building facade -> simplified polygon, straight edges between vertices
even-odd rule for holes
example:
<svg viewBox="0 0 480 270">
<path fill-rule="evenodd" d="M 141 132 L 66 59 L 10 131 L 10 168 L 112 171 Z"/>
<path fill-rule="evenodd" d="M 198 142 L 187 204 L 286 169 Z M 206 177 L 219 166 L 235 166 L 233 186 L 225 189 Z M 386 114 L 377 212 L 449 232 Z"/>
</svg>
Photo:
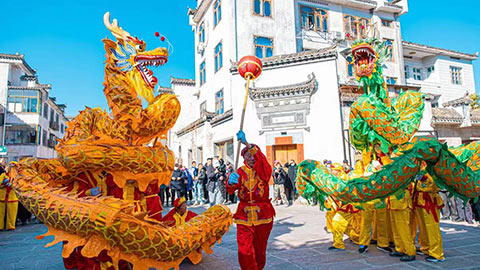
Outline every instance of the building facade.
<svg viewBox="0 0 480 270">
<path fill-rule="evenodd" d="M 384 74 L 391 97 L 406 89 L 425 92 L 427 107 L 421 131 L 433 135 L 438 125 L 432 122 L 438 107 L 443 107 L 443 103 L 464 96 L 465 92 L 474 92 L 472 61 L 476 59 L 476 55 L 455 52 L 402 41 L 399 17 L 408 11 L 408 1 L 338 0 L 259 0 L 239 1 L 199 0 L 196 9 L 189 10 L 190 22 L 195 38 L 195 81 L 177 93 L 184 109 L 189 110 L 181 115 L 171 134 L 170 147 L 185 164 L 193 160 L 204 161 L 207 157 L 218 156 L 232 162 L 236 149 L 235 134 L 239 127 L 244 94 L 245 80 L 238 75 L 236 64 L 243 55 L 255 55 L 262 59 L 264 67 L 262 75 L 254 81 L 248 100 L 244 130 L 248 139 L 266 150 L 267 157 L 272 163 L 275 159 L 284 162 L 292 158 L 298 162 L 308 158 L 317 160 L 328 159 L 339 161 L 353 157 L 354 151 L 348 141 L 348 123 L 349 109 L 355 98 L 361 95 L 356 84 L 354 68 L 348 55 L 351 45 L 355 39 L 374 36 L 385 41 L 392 55 L 385 63 Z M 420 70 L 431 77 L 411 77 Z M 447 82 L 450 78 L 462 82 L 455 85 Z"/>
<path fill-rule="evenodd" d="M 0 106 L 2 109 L 2 134 L 0 141 L 2 145 L 7 147 L 7 151 L 6 156 L 8 161 L 18 161 L 23 158 L 29 157 L 46 158 L 52 158 L 56 157 L 55 147 L 64 134 L 67 120 L 64 114 L 66 106 L 63 104 L 57 104 L 55 98 L 49 96 L 49 92 L 51 88 L 51 84 L 40 84 L 35 70 L 31 68 L 25 60 L 23 55 L 13 54 L 0 54 Z"/>
</svg>

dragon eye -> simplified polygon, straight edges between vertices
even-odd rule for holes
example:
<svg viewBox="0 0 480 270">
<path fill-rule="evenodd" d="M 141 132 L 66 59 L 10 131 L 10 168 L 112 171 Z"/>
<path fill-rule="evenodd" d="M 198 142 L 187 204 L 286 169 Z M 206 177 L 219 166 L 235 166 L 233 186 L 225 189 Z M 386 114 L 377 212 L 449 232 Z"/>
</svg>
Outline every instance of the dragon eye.
<svg viewBox="0 0 480 270">
<path fill-rule="evenodd" d="M 144 49 L 144 45 L 136 45 L 135 48 L 140 51 L 143 51 Z"/>
</svg>

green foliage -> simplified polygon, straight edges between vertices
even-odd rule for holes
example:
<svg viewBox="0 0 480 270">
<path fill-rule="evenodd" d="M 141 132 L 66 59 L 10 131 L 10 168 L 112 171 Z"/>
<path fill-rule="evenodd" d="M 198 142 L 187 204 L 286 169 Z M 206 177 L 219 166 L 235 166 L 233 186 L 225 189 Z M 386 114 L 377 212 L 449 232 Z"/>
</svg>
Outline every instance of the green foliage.
<svg viewBox="0 0 480 270">
<path fill-rule="evenodd" d="M 472 105 L 471 103 L 471 107 L 472 111 L 474 109 L 480 109 L 480 96 L 476 93 L 474 93 L 469 96 L 473 101 Z"/>
</svg>

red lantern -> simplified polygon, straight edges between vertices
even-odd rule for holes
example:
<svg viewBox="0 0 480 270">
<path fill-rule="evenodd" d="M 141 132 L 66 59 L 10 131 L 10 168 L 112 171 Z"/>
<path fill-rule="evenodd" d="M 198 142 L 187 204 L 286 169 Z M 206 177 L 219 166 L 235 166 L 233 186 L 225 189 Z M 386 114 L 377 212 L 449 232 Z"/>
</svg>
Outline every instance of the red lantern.
<svg viewBox="0 0 480 270">
<path fill-rule="evenodd" d="M 257 78 L 261 73 L 263 68 L 261 60 L 258 57 L 254 56 L 244 56 L 246 57 L 242 57 L 238 63 L 238 69 L 239 73 L 243 78 L 248 79 L 248 78 L 253 79 Z"/>
</svg>

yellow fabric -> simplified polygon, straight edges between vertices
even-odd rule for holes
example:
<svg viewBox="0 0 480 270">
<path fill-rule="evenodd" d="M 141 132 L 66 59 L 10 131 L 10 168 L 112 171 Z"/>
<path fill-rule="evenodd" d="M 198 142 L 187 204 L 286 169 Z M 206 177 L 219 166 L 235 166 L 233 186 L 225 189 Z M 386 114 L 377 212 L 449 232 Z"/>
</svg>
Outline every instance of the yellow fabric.
<svg viewBox="0 0 480 270">
<path fill-rule="evenodd" d="M 326 227 L 328 232 L 332 232 L 333 231 L 333 227 L 332 222 L 333 222 L 333 218 L 336 212 L 332 211 L 333 210 L 328 210 L 326 213 Z"/>
<path fill-rule="evenodd" d="M 390 239 L 389 234 L 391 230 L 390 223 L 389 225 L 389 220 L 387 217 L 388 210 L 385 208 L 381 209 L 376 209 L 375 212 L 375 224 L 376 234 L 377 246 L 384 247 L 388 247 L 389 245 Z"/>
<path fill-rule="evenodd" d="M 403 210 L 391 210 L 390 213 L 391 221 L 391 225 L 393 233 L 395 246 L 396 251 L 403 253 L 410 256 L 414 256 L 416 253 L 416 249 L 414 245 L 410 228 L 410 211 L 408 208 Z"/>
<path fill-rule="evenodd" d="M 334 215 L 332 222 L 333 232 L 332 230 L 333 235 L 333 239 L 334 243 L 333 246 L 337 248 L 344 249 L 345 245 L 343 241 L 343 236 L 351 219 L 353 215 L 352 213 L 347 213 L 340 211 Z"/>
<path fill-rule="evenodd" d="M 5 187 L 1 187 L 0 190 L 0 202 L 14 202 L 18 201 L 18 199 L 14 191 L 15 190 L 11 190 L 8 195 L 8 199 L 7 196 L 7 188 Z"/>
<path fill-rule="evenodd" d="M 426 254 L 434 257 L 439 260 L 444 259 L 443 244 L 442 238 L 439 225 L 439 222 L 436 222 L 431 214 L 427 213 L 425 209 L 421 208 L 416 208 L 415 211 L 416 217 L 418 221 L 419 231 L 419 240 L 420 250 Z M 436 208 L 437 216 L 440 216 L 440 210 Z"/>
<path fill-rule="evenodd" d="M 7 203 L 5 202 L 0 202 L 0 230 L 4 229 L 5 227 L 5 214 L 7 215 L 6 222 L 6 229 L 15 229 L 15 223 L 17 215 L 18 207 L 18 202 L 11 202 Z"/>
<path fill-rule="evenodd" d="M 360 235 L 361 223 L 362 217 L 360 212 L 356 212 L 358 213 L 353 213 L 350 221 L 348 225 L 345 233 L 349 236 L 350 240 L 352 240 L 355 244 L 359 244 Z"/>
<path fill-rule="evenodd" d="M 395 195 L 389 196 L 387 199 L 387 205 L 388 209 L 393 210 L 400 210 L 411 209 L 412 207 L 412 201 L 411 196 L 409 191 L 405 190 L 405 194 L 403 198 L 399 199 L 397 199 Z"/>
<path fill-rule="evenodd" d="M 134 201 L 134 192 L 135 188 L 134 184 L 130 183 L 127 183 L 123 189 L 123 199 L 127 201 L 132 202 Z"/>
<path fill-rule="evenodd" d="M 364 209 L 362 212 L 361 226 L 360 230 L 359 239 L 359 244 L 368 246 L 370 243 L 372 232 L 372 224 L 373 224 L 375 208 L 373 204 L 369 203 L 366 203 L 362 205 Z"/>
<path fill-rule="evenodd" d="M 436 202 L 436 206 L 440 206 L 443 204 L 443 200 L 441 198 L 438 194 L 439 189 L 437 185 L 435 183 L 432 177 L 428 174 L 426 174 L 427 178 L 425 181 L 418 181 L 417 185 L 416 186 L 417 194 L 417 198 L 416 205 L 420 206 L 421 207 L 425 207 L 425 199 L 428 195 L 430 197 L 432 201 Z"/>
<path fill-rule="evenodd" d="M 174 217 L 175 221 L 175 226 L 180 226 L 184 225 L 186 221 L 185 222 L 188 213 L 188 209 L 183 215 L 181 215 L 176 212 L 175 213 L 173 217 Z"/>
</svg>

